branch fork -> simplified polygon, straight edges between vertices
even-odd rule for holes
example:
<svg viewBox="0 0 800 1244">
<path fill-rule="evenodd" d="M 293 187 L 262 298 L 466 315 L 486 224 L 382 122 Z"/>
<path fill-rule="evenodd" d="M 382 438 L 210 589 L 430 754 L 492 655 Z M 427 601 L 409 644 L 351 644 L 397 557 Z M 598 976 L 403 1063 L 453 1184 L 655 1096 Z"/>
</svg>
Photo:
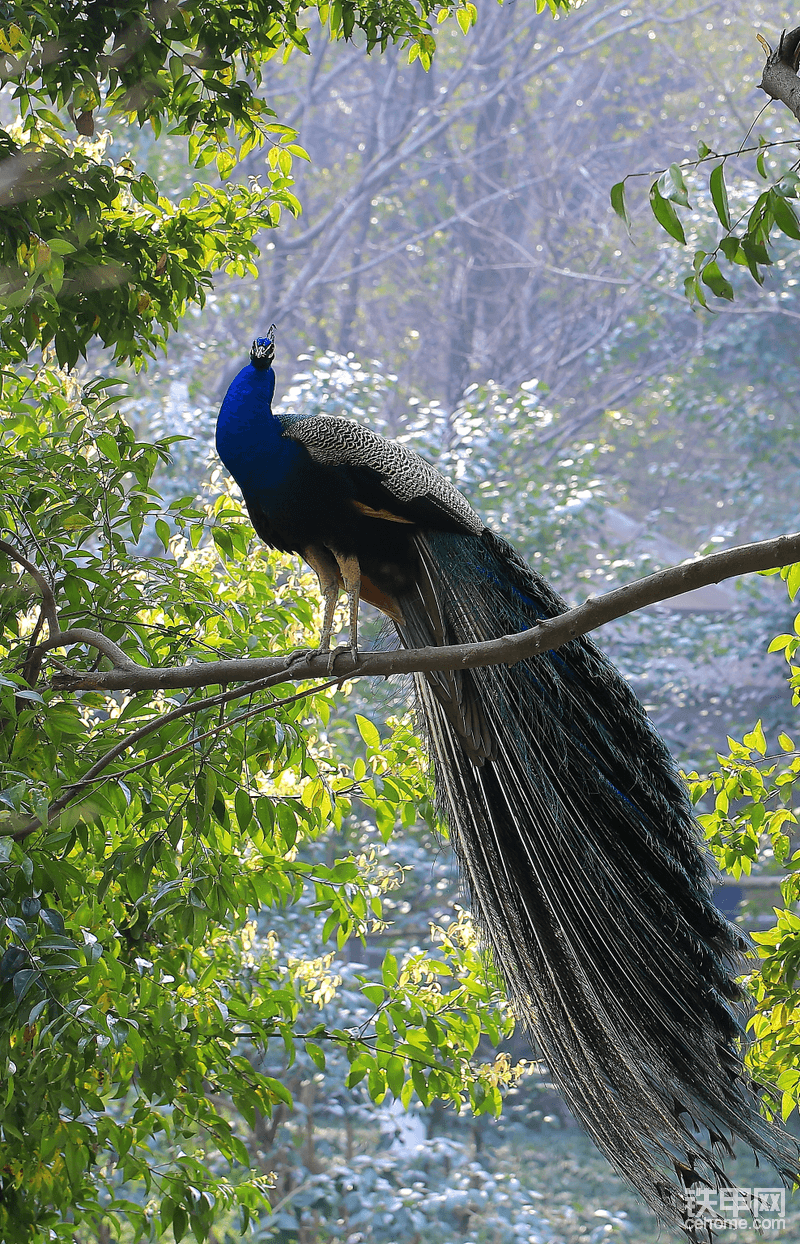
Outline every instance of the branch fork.
<svg viewBox="0 0 800 1244">
<path fill-rule="evenodd" d="M 76 644 L 85 644 L 94 648 L 110 659 L 115 669 L 127 670 L 140 668 L 122 650 L 118 645 L 101 633 L 87 628 L 71 628 L 66 631 L 61 629 L 54 591 L 51 585 L 39 569 L 7 541 L 0 539 L 0 551 L 23 568 L 38 587 L 41 598 L 40 614 L 35 627 L 23 670 L 24 677 L 31 687 L 35 685 L 39 675 L 44 655 L 51 650 Z M 48 627 L 48 639 L 37 642 L 44 621 Z"/>
</svg>

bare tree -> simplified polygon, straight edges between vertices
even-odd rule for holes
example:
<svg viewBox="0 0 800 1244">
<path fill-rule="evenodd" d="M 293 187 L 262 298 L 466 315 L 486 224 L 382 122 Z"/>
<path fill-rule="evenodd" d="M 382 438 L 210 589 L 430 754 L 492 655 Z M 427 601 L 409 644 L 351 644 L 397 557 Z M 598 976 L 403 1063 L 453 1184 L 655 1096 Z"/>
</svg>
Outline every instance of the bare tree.
<svg viewBox="0 0 800 1244">
<path fill-rule="evenodd" d="M 275 318 L 294 341 L 380 357 L 412 373 L 421 390 L 438 396 L 453 410 L 469 384 L 493 378 L 511 387 L 536 375 L 567 414 L 579 404 L 582 425 L 697 348 L 697 326 L 685 307 L 662 306 L 650 325 L 632 322 L 640 308 L 642 286 L 656 286 L 666 260 L 650 246 L 627 250 L 608 206 L 608 189 L 621 171 L 655 159 L 667 162 L 688 149 L 661 104 L 698 87 L 698 68 L 675 48 L 702 7 L 676 14 L 674 5 L 633 12 L 618 5 L 591 3 L 560 21 L 512 5 L 487 12 L 465 41 L 457 30 L 443 36 L 430 73 L 396 55 L 358 61 L 347 47 L 325 48 L 321 34 L 309 62 L 296 58 L 278 73 L 270 98 L 300 130 L 313 158 L 313 172 L 298 181 L 304 216 L 278 231 L 258 290 L 259 316 L 266 323 Z M 621 85 L 634 74 L 638 83 L 635 104 Z M 667 316 L 669 332 L 656 331 Z"/>
</svg>

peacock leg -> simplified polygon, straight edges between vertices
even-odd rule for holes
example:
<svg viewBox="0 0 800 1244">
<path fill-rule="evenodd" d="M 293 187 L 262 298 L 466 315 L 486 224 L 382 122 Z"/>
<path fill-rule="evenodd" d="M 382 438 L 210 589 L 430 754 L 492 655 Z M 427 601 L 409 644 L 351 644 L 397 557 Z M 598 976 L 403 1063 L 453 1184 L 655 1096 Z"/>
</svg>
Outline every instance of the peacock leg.
<svg viewBox="0 0 800 1244">
<path fill-rule="evenodd" d="M 333 619 L 340 587 L 340 578 L 336 561 L 326 548 L 319 546 L 310 546 L 303 551 L 303 558 L 317 575 L 321 594 L 324 602 L 323 624 L 318 649 L 300 649 L 292 653 L 289 659 L 293 662 L 310 657 L 329 650 L 333 625 Z"/>
<path fill-rule="evenodd" d="M 342 555 L 334 552 L 342 582 L 348 597 L 349 613 L 349 644 L 337 647 L 330 655 L 328 667 L 332 673 L 338 654 L 349 651 L 355 660 L 358 655 L 358 615 L 361 593 L 361 570 L 358 558 L 354 555 Z"/>
</svg>

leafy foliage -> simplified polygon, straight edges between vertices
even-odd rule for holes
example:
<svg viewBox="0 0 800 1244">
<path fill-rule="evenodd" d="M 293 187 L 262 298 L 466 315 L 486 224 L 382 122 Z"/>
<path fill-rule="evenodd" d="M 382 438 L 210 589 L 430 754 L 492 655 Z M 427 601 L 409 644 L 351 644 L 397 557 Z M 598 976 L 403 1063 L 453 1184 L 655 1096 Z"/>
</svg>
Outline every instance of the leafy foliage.
<svg viewBox="0 0 800 1244">
<path fill-rule="evenodd" d="M 136 173 L 129 159 L 118 165 L 102 159 L 106 140 L 31 144 L 0 135 L 1 156 L 17 171 L 7 207 L 0 209 L 2 223 L 0 300 L 6 313 L 0 328 L 0 339 L 9 359 L 25 358 L 31 346 L 53 344 L 59 363 L 72 367 L 94 336 L 113 349 L 117 360 L 131 359 L 140 367 L 144 355 L 165 344 L 166 331 L 176 327 L 189 302 L 202 304 L 216 270 L 240 277 L 255 273 L 256 233 L 278 222 L 282 205 L 298 211 L 287 177 L 276 174 L 268 194 L 257 187 L 195 185 L 189 195 L 175 203 L 159 192 L 147 173 Z"/>
<path fill-rule="evenodd" d="M 797 784 L 800 779 L 800 756 L 794 741 L 784 730 L 777 736 L 779 751 L 771 753 L 760 721 L 739 741 L 729 738 L 730 753 L 718 757 L 719 769 L 705 776 L 689 775 L 693 801 L 701 809 L 713 798 L 713 810 L 698 814 L 718 866 L 736 879 L 755 870 L 762 878 L 774 877 L 786 906 L 775 909 L 776 925 L 753 933 L 761 962 L 750 972 L 749 983 L 756 1008 L 749 1024 L 753 1039 L 748 1058 L 757 1078 L 779 1090 L 773 1105 L 786 1120 L 800 1105 L 800 1076 L 797 1071 L 800 1048 L 800 921 L 795 911 L 800 898 L 800 850 L 796 847 Z M 800 704 L 800 669 L 794 663 L 794 655 L 800 645 L 799 617 L 793 634 L 778 635 L 770 647 L 773 652 L 783 651 L 790 668 L 794 707 Z M 800 585 L 800 566 L 794 565 L 781 572 L 792 598 Z"/>
<path fill-rule="evenodd" d="M 267 936 L 255 955 L 252 912 L 310 912 L 317 939 L 342 948 L 349 938 L 383 929 L 383 900 L 402 880 L 403 870 L 347 848 L 347 828 L 357 806 L 388 842 L 397 823 L 412 827 L 429 806 L 420 790 L 420 748 L 403 722 L 385 739 L 368 719 L 361 719 L 362 750 L 350 767 L 335 760 L 321 733 L 335 711 L 334 689 L 246 688 L 217 696 L 71 694 L 57 690 L 58 674 L 83 658 L 74 644 L 50 668 L 50 687 L 30 690 L 20 672 L 40 631 L 37 590 L 11 557 L 3 557 L 0 854 L 2 1052 L 5 1068 L 0 1225 L 4 1239 L 73 1238 L 75 1222 L 128 1221 L 142 1234 L 171 1226 L 177 1239 L 189 1228 L 201 1239 L 226 1206 L 257 1214 L 267 1203 L 269 1180 L 250 1171 L 246 1127 L 292 1099 L 283 1082 L 257 1066 L 276 1040 L 292 1060 L 297 1045 L 324 1067 L 326 1045 L 343 1051 L 351 1086 L 365 1079 L 373 1100 L 441 1097 L 491 1113 L 500 1109 L 498 1076 L 471 1061 L 483 1036 L 496 1044 L 509 1032 L 512 1020 L 463 918 L 425 950 L 399 961 L 387 950 L 380 975 L 361 979 L 362 1019 L 357 1030 L 298 1018 L 315 969 L 306 956 L 284 961 Z M 52 365 L 5 387 L 7 414 L 0 448 L 5 489 L 0 520 L 6 544 L 37 559 L 50 580 L 61 627 L 82 634 L 100 629 L 139 664 L 202 660 L 298 639 L 317 622 L 305 587 L 256 545 L 238 504 L 225 492 L 203 505 L 189 497 L 172 504 L 170 520 L 187 534 L 172 538 L 151 479 L 170 446 L 138 444 L 100 385 L 83 388 Z M 165 557 L 137 557 L 133 543 L 151 521 L 171 552 Z M 341 847 L 327 862 L 314 853 L 313 844 L 324 838 Z M 38 833 L 14 843 L 13 833 L 39 825 Z"/>
<path fill-rule="evenodd" d="M 763 137 L 756 147 L 747 148 L 747 153 L 755 152 L 755 178 L 748 178 L 737 194 L 733 213 L 725 178 L 726 166 L 740 160 L 745 153 L 741 150 L 722 154 L 712 151 L 702 139 L 697 143 L 698 159 L 672 163 L 651 184 L 649 194 L 652 213 L 659 225 L 672 239 L 685 246 L 687 242 L 685 219 L 676 209 L 692 210 L 686 176 L 692 178 L 695 194 L 705 193 L 699 177 L 710 166 L 706 191 L 722 231 L 694 250 L 691 274 L 684 278 L 684 289 L 689 302 L 708 309 L 708 292 L 725 301 L 734 301 L 735 287 L 720 267 L 720 259 L 731 265 L 731 277 L 737 268 L 746 269 L 758 286 L 764 284 L 766 271 L 774 262 L 776 236 L 800 241 L 800 219 L 793 203 L 800 197 L 800 180 L 795 165 L 783 168 L 775 158 L 773 148 L 785 146 L 785 141 L 771 142 Z M 629 229 L 631 224 L 624 190 L 630 174 L 611 188 L 611 206 Z"/>
</svg>

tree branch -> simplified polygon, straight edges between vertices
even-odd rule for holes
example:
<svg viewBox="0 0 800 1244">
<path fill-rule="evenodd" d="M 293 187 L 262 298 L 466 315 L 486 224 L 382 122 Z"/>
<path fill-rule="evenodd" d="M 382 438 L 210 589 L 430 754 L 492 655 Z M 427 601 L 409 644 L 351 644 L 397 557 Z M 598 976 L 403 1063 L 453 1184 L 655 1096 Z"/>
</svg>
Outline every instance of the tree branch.
<svg viewBox="0 0 800 1244">
<path fill-rule="evenodd" d="M 589 597 L 585 603 L 519 634 L 503 636 L 480 644 L 362 653 L 354 659 L 348 652 L 336 656 L 336 678 L 374 677 L 516 663 L 559 647 L 610 622 L 644 608 L 734 576 L 782 567 L 800 561 L 800 532 L 770 540 L 729 549 L 661 571 L 597 597 Z M 135 665 L 104 671 L 56 675 L 50 685 L 63 691 L 185 689 L 266 678 L 278 682 L 330 677 L 329 653 L 319 653 L 300 661 L 288 655 L 201 662 L 175 667 L 144 667 Z"/>
<path fill-rule="evenodd" d="M 71 628 L 65 632 L 57 631 L 37 646 L 36 653 L 43 654 L 55 648 L 66 647 L 76 644 L 85 644 L 95 648 L 109 658 L 116 669 L 123 670 L 137 670 L 143 668 L 126 655 L 116 643 L 99 632 L 86 628 Z"/>
<path fill-rule="evenodd" d="M 800 80 L 797 73 L 800 60 L 800 27 L 789 32 L 783 31 L 777 50 L 773 52 L 769 45 L 761 35 L 757 36 L 767 53 L 767 58 L 759 87 L 773 99 L 784 103 L 800 122 Z"/>
<path fill-rule="evenodd" d="M 48 624 L 50 636 L 60 632 L 60 627 L 54 594 L 51 586 L 35 565 L 16 550 L 14 546 L 5 541 L 0 539 L 0 552 L 4 553 L 24 569 L 34 581 L 39 589 L 41 597 L 41 606 L 42 614 Z"/>
<path fill-rule="evenodd" d="M 124 662 L 105 672 L 57 676 L 51 684 L 61 690 L 145 690 L 187 688 L 248 680 L 246 684 L 196 701 L 187 702 L 142 725 L 118 741 L 93 764 L 80 779 L 68 785 L 48 808 L 48 824 L 97 780 L 114 760 L 169 722 L 238 699 L 283 682 L 327 676 L 329 686 L 355 676 L 375 676 L 517 663 L 558 647 L 609 622 L 643 608 L 736 575 L 781 567 L 800 560 L 800 532 L 771 540 L 727 550 L 650 575 L 644 579 L 616 589 L 523 632 L 479 644 L 371 653 L 354 658 L 348 652 L 340 656 L 342 667 L 331 680 L 330 653 L 312 655 L 302 662 L 288 656 L 195 663 L 189 666 L 152 668 L 138 666 L 102 636 L 76 629 L 53 637 L 61 643 L 68 642 L 91 642 L 103 652 L 108 645 Z M 21 841 L 43 826 L 39 817 L 5 828 L 1 834 Z M 309 687 L 288 698 L 253 709 L 248 717 L 314 693 Z M 132 767 L 131 772 L 197 743 L 194 737 L 167 752 Z M 198 737 L 205 738 L 236 722 L 225 720 Z"/>
</svg>

